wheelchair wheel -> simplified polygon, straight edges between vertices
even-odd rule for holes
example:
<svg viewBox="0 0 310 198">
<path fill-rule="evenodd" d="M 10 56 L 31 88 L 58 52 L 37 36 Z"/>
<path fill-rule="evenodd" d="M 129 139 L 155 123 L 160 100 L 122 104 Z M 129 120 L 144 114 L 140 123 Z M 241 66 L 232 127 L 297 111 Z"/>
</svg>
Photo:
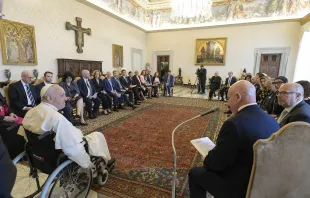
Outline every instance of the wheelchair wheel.
<svg viewBox="0 0 310 198">
<path fill-rule="evenodd" d="M 104 186 L 106 183 L 108 179 L 108 174 L 109 174 L 107 170 L 105 168 L 104 171 L 102 171 L 98 172 L 97 179 L 97 181 L 96 179 L 98 185 L 100 186 Z"/>
<path fill-rule="evenodd" d="M 69 163 L 59 171 L 53 178 L 54 172 L 58 170 L 57 169 L 54 171 L 49 179 L 52 182 L 46 194 L 50 198 L 86 198 L 89 192 L 91 186 L 92 180 L 92 173 L 91 169 L 84 169 L 75 163 L 70 160 L 72 162 L 70 163 Z M 43 194 L 42 192 L 42 196 L 47 197 Z"/>
<path fill-rule="evenodd" d="M 45 174 L 34 168 L 29 165 L 27 156 L 25 152 L 23 152 L 23 153 L 17 156 L 13 161 L 17 169 L 17 174 L 15 183 L 13 189 L 11 193 L 12 197 L 16 198 L 20 198 L 24 197 L 28 198 L 33 197 L 40 192 L 41 188 L 48 177 L 49 176 Z"/>
</svg>

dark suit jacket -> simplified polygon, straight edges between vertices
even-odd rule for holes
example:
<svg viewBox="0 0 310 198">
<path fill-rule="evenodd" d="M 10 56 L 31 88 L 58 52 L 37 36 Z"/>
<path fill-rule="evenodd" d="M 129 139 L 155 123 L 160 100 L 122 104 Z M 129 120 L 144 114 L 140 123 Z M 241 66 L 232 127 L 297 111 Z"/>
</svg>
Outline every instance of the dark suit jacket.
<svg viewBox="0 0 310 198">
<path fill-rule="evenodd" d="M 306 100 L 305 101 L 309 106 L 310 104 L 310 99 L 308 99 Z"/>
<path fill-rule="evenodd" d="M 24 117 L 26 111 L 21 109 L 28 105 L 27 95 L 26 94 L 25 90 L 21 81 L 19 81 L 15 83 L 9 85 L 9 93 L 10 107 L 12 111 L 12 112 L 21 117 Z M 30 90 L 36 102 L 37 105 L 39 96 L 37 94 L 36 88 L 31 84 L 29 84 Z"/>
<path fill-rule="evenodd" d="M 204 68 L 200 69 L 202 68 L 199 68 L 199 77 L 201 80 L 205 80 L 206 78 L 207 70 Z"/>
<path fill-rule="evenodd" d="M 101 93 L 101 91 L 105 91 L 104 87 L 104 83 L 102 79 L 99 79 L 99 84 L 95 78 L 94 78 L 91 80 L 94 86 L 95 90 L 95 92 Z"/>
<path fill-rule="evenodd" d="M 122 84 L 123 87 L 129 88 L 130 84 L 131 84 L 131 80 L 127 80 L 130 78 L 128 77 L 126 77 L 124 78 L 122 75 L 119 79 L 121 84 Z M 126 80 L 124 79 L 126 78 Z"/>
<path fill-rule="evenodd" d="M 138 78 L 140 77 L 139 76 L 135 76 L 135 74 L 132 78 L 132 85 L 137 85 L 135 86 L 139 87 L 143 86 L 141 84 L 141 80 L 140 82 Z"/>
<path fill-rule="evenodd" d="M 113 89 L 112 91 L 112 89 L 110 84 L 108 80 L 108 78 L 106 78 L 103 80 L 104 86 L 105 91 L 109 94 L 111 94 L 114 89 L 115 90 L 116 90 L 116 86 L 118 86 L 114 83 L 116 82 L 111 78 L 111 82 Z"/>
<path fill-rule="evenodd" d="M 14 185 L 16 177 L 16 168 L 12 162 L 12 160 L 11 160 L 7 150 L 2 141 L 1 136 L 0 138 L 0 183 L 0 197 L 3 198 L 11 198 L 11 195 L 10 195 Z"/>
<path fill-rule="evenodd" d="M 152 85 L 153 83 L 153 79 L 152 75 L 147 75 L 146 81 L 150 84 Z"/>
<path fill-rule="evenodd" d="M 225 121 L 220 131 L 216 142 L 216 146 L 209 152 L 204 161 L 204 166 L 206 170 L 212 172 L 219 177 L 220 177 L 231 186 L 233 190 L 225 192 L 227 198 L 230 197 L 245 197 L 249 180 L 251 173 L 253 161 L 253 144 L 259 139 L 265 139 L 270 137 L 275 132 L 279 130 L 279 126 L 275 119 L 261 110 L 258 105 L 251 105 L 241 110 L 236 114 Z M 218 191 L 223 191 L 219 185 Z M 210 177 L 211 182 L 214 178 Z"/>
<path fill-rule="evenodd" d="M 293 122 L 300 121 L 310 123 L 310 106 L 303 100 L 298 104 L 284 117 L 280 123 L 280 127 L 282 127 L 287 124 Z"/>
<path fill-rule="evenodd" d="M 226 77 L 225 86 L 227 86 L 230 86 L 237 82 L 237 78 L 234 76 L 233 75 L 230 83 L 229 85 L 228 85 L 228 81 L 229 77 L 227 79 Z"/>
<path fill-rule="evenodd" d="M 210 87 L 215 89 L 219 89 L 221 85 L 222 81 L 221 77 L 219 76 L 213 76 L 210 81 Z"/>
<path fill-rule="evenodd" d="M 80 91 L 80 95 L 84 98 L 86 98 L 88 94 L 88 91 L 87 86 L 84 80 L 84 78 L 82 78 L 78 80 L 77 83 L 78 86 Z M 90 88 L 91 89 L 92 89 L 91 93 L 92 95 L 96 93 L 96 90 L 91 80 L 89 80 Z"/>
<path fill-rule="evenodd" d="M 40 93 L 42 89 L 45 85 L 45 83 L 43 82 L 39 84 L 38 83 L 35 87 L 37 92 L 38 99 L 38 103 L 40 103 L 41 102 Z"/>
</svg>

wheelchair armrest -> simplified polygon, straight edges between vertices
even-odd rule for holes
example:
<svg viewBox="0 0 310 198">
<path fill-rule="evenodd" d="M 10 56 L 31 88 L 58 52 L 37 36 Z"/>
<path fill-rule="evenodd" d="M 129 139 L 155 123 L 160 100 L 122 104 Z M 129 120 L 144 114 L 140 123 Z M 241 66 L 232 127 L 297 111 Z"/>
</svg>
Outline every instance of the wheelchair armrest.
<svg viewBox="0 0 310 198">
<path fill-rule="evenodd" d="M 89 154 L 89 145 L 87 140 L 84 136 L 83 139 L 83 141 L 81 143 L 85 142 L 84 147 L 86 151 L 87 154 Z"/>
<path fill-rule="evenodd" d="M 49 131 L 47 132 L 46 132 L 38 136 L 37 138 L 40 140 L 44 138 L 49 135 L 55 133 L 53 131 Z"/>
</svg>

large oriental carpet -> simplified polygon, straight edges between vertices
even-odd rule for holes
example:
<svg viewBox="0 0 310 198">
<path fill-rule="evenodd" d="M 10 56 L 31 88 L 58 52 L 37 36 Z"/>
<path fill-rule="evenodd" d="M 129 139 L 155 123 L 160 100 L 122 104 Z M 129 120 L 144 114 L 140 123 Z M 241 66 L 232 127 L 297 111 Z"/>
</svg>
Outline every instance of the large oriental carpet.
<svg viewBox="0 0 310 198">
<path fill-rule="evenodd" d="M 149 101 L 137 110 L 127 114 L 105 125 L 100 128 L 107 140 L 110 152 L 112 157 L 116 158 L 116 166 L 112 174 L 110 174 L 107 184 L 103 188 L 93 187 L 98 192 L 113 197 L 138 197 L 144 198 L 157 197 L 155 198 L 171 197 L 172 176 L 173 162 L 173 155 L 171 143 L 171 133 L 176 126 L 182 122 L 199 114 L 216 104 L 209 104 L 204 100 L 198 99 L 170 98 L 168 99 L 154 99 L 150 103 Z M 220 118 L 220 113 L 216 113 L 197 119 L 181 127 L 176 134 L 175 138 L 177 154 L 177 195 L 183 197 L 188 197 L 188 191 L 187 186 L 188 180 L 187 175 L 190 168 L 201 163 L 201 157 L 194 147 L 190 145 L 190 140 L 204 136 L 207 136 L 214 140 L 217 134 Z"/>
</svg>

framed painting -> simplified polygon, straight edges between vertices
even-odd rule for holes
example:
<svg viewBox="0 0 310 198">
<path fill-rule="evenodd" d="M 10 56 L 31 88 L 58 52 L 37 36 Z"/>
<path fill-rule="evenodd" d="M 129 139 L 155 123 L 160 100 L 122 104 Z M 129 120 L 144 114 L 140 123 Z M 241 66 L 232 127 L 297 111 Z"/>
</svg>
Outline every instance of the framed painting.
<svg viewBox="0 0 310 198">
<path fill-rule="evenodd" d="M 112 60 L 113 68 L 122 68 L 123 66 L 123 46 L 118 45 L 114 44 L 112 46 Z"/>
<path fill-rule="evenodd" d="M 226 53 L 226 48 L 227 38 L 211 38 L 209 39 L 198 39 L 196 40 L 195 61 L 195 65 L 225 65 Z"/>
<path fill-rule="evenodd" d="M 8 65 L 37 65 L 37 54 L 35 36 L 35 31 L 34 26 L 29 25 L 12 21 L 2 19 L 0 22 L 0 38 L 1 42 L 2 54 L 3 64 Z"/>
</svg>

